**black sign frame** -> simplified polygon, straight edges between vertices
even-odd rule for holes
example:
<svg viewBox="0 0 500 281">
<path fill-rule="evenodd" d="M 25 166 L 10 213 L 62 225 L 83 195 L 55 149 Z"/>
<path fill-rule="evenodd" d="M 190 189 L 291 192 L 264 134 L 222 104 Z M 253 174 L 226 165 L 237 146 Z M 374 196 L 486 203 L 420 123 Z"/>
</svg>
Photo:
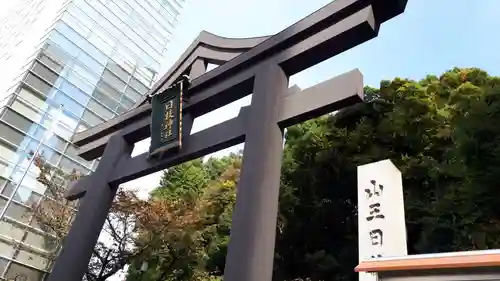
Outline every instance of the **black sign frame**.
<svg viewBox="0 0 500 281">
<path fill-rule="evenodd" d="M 152 118 L 150 130 L 151 130 L 151 142 L 149 150 L 149 158 L 161 158 L 166 152 L 179 150 L 182 146 L 182 116 L 183 86 L 183 80 L 159 94 L 152 96 L 150 100 L 152 111 L 151 118 Z"/>
</svg>

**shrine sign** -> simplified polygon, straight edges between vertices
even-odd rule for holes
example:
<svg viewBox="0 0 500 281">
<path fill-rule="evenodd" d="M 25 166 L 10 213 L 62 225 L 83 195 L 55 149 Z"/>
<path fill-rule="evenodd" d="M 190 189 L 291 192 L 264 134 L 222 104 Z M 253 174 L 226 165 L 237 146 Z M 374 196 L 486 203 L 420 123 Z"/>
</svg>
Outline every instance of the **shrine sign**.
<svg viewBox="0 0 500 281">
<path fill-rule="evenodd" d="M 185 74 L 182 80 L 160 93 L 150 97 L 150 101 L 152 110 L 151 117 L 151 144 L 149 150 L 149 157 L 161 158 L 165 152 L 182 148 L 182 105 L 184 88 L 187 88 L 189 79 Z"/>
</svg>

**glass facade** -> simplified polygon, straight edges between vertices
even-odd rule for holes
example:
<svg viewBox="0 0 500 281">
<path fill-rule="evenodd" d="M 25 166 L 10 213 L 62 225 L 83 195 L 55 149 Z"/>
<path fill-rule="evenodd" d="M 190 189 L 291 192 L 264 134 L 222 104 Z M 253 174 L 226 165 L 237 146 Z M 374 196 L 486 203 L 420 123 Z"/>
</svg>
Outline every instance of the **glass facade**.
<svg viewBox="0 0 500 281">
<path fill-rule="evenodd" d="M 16 5 L 17 11 L 24 11 L 23 24 L 10 25 L 19 31 L 12 36 L 12 30 L 0 29 L 0 63 L 18 62 L 7 81 L 3 80 L 4 91 L 0 93 L 0 278 L 8 279 L 20 275 L 27 281 L 41 281 L 51 268 L 51 258 L 58 250 L 54 235 L 43 230 L 29 214 L 29 207 L 43 198 L 51 198 L 46 188 L 36 180 L 39 171 L 30 161 L 28 154 L 37 151 L 52 165 L 68 172 L 75 170 L 86 174 L 96 168 L 98 160 L 86 161 L 78 157 L 71 139 L 73 134 L 87 129 L 116 116 L 127 110 L 148 91 L 157 77 L 161 62 L 165 55 L 171 34 L 177 23 L 177 18 L 185 0 L 19 0 L 19 5 L 28 5 L 23 9 Z M 51 10 L 45 13 L 44 26 L 36 26 L 39 36 L 35 36 L 30 27 L 42 13 L 35 7 L 51 1 Z M 24 44 L 30 45 L 22 49 L 28 53 L 23 54 L 13 49 Z M 53 132 L 49 138 L 45 138 L 48 128 Z M 55 112 L 59 112 L 58 122 L 54 123 Z M 62 114 L 58 109 L 63 104 Z M 25 44 L 24 39 L 29 38 Z"/>
</svg>

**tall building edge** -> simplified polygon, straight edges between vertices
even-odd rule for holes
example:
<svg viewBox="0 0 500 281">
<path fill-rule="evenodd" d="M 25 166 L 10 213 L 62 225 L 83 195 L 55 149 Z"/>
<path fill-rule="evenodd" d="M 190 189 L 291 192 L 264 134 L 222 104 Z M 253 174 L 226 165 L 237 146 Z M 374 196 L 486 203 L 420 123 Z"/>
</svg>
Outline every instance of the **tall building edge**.
<svg viewBox="0 0 500 281">
<path fill-rule="evenodd" d="M 98 160 L 86 161 L 78 157 L 71 138 L 74 133 L 89 128 L 125 112 L 149 90 L 156 78 L 185 0 L 19 0 L 20 5 L 29 5 L 26 19 L 16 31 L 0 29 L 0 39 L 9 40 L 0 44 L 0 63 L 16 62 L 8 80 L 1 80 L 0 105 L 0 279 L 10 279 L 20 276 L 26 281 L 42 281 L 51 268 L 53 257 L 59 251 L 55 236 L 44 229 L 30 214 L 29 208 L 44 198 L 50 199 L 50 194 L 36 178 L 40 172 L 31 161 L 30 153 L 37 151 L 51 165 L 67 172 L 76 171 L 86 174 L 96 168 Z M 38 20 L 28 18 L 43 14 L 46 18 L 42 21 L 44 25 L 30 28 Z M 41 5 L 51 3 L 51 11 L 39 11 Z M 30 45 L 20 49 L 25 53 L 14 50 L 25 44 Z M 14 10 L 24 11 L 23 7 L 14 7 Z M 34 34 L 31 29 L 36 29 L 38 33 Z"/>
</svg>

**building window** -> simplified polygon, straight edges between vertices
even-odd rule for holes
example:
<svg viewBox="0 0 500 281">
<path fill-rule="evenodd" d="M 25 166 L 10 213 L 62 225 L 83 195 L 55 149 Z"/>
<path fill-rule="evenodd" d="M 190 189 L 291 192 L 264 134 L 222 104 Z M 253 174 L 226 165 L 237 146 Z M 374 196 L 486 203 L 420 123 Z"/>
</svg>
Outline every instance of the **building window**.
<svg viewBox="0 0 500 281">
<path fill-rule="evenodd" d="M 87 167 L 91 168 L 92 166 L 92 161 L 88 161 L 83 159 L 83 158 L 78 157 L 76 148 L 75 147 L 73 144 L 69 144 L 66 150 L 65 154 L 68 156 L 69 156 L 74 159 L 77 159 L 78 161 L 79 162 Z"/>
<path fill-rule="evenodd" d="M 16 167 L 13 171 L 9 176 L 9 177 L 15 184 L 20 183 L 20 182 L 25 174 L 25 170 L 27 169 L 23 169 L 19 167 Z"/>
<path fill-rule="evenodd" d="M 20 157 L 18 153 L 17 152 L 17 148 L 7 143 L 0 140 L 0 175 L 3 175 L 10 174 L 12 170 L 12 167 L 6 164 L 1 161 L 2 159 L 9 162 L 14 163 L 18 161 Z"/>
<path fill-rule="evenodd" d="M 33 122 L 19 114 L 9 109 L 7 109 L 4 114 L 2 118 L 5 122 L 22 131 L 26 133 L 28 133 L 34 124 Z"/>
<path fill-rule="evenodd" d="M 27 223 L 29 223 L 31 216 L 30 212 L 28 208 L 24 206 L 11 201 L 6 210 L 5 215 L 20 222 Z"/>
<path fill-rule="evenodd" d="M 119 91 L 123 91 L 125 87 L 126 83 L 113 74 L 109 71 L 108 70 L 104 70 L 103 75 L 102 75 L 105 81 L 114 87 Z"/>
<path fill-rule="evenodd" d="M 88 103 L 87 108 L 102 117 L 106 119 L 110 119 L 114 117 L 116 115 L 108 109 L 103 106 L 94 100 L 92 100 Z"/>
<path fill-rule="evenodd" d="M 85 65 L 79 62 L 75 62 L 75 64 L 73 66 L 73 71 L 85 79 L 93 85 L 96 85 L 99 80 L 100 80 L 100 76 L 95 73 L 94 72 L 89 70 Z"/>
<path fill-rule="evenodd" d="M 47 140 L 46 139 L 45 144 L 59 151 L 63 151 L 65 147 L 67 142 L 63 139 L 59 137 L 56 135 L 51 135 L 53 136 L 49 136 Z"/>
<path fill-rule="evenodd" d="M 84 121 L 92 126 L 95 126 L 104 122 L 104 120 L 100 118 L 87 109 L 82 116 L 82 118 Z"/>
<path fill-rule="evenodd" d="M 0 222 L 0 235 L 2 235 L 10 239 L 15 239 L 21 241 L 24 235 L 24 227 L 22 228 L 12 223 L 7 221 L 5 219 L 1 221 Z"/>
<path fill-rule="evenodd" d="M 133 101 L 126 97 L 128 96 L 123 96 L 121 103 L 125 108 L 132 108 L 134 104 L 134 101 Z"/>
<path fill-rule="evenodd" d="M 32 105 L 42 110 L 45 110 L 47 106 L 46 99 L 46 97 L 34 92 L 27 88 L 23 87 L 19 90 L 18 96 Z"/>
<path fill-rule="evenodd" d="M 69 125 L 64 122 L 63 123 L 64 119 L 63 121 L 59 122 L 59 123 L 54 129 L 54 133 L 56 134 L 65 140 L 68 141 L 70 140 L 74 133 L 73 129 L 71 129 Z"/>
<path fill-rule="evenodd" d="M 91 171 L 90 170 L 86 168 L 72 160 L 66 157 L 63 157 L 60 165 L 61 169 L 65 171 L 66 173 L 70 173 L 74 170 L 82 174 L 87 174 Z"/>
<path fill-rule="evenodd" d="M 37 59 L 40 61 L 48 67 L 57 73 L 60 73 L 64 68 L 61 64 L 52 59 L 44 54 L 43 54 Z"/>
<path fill-rule="evenodd" d="M 60 71 L 64 68 L 63 65 L 68 63 L 71 59 L 71 56 L 70 56 L 57 45 L 55 43 L 49 42 L 51 43 L 48 43 L 44 51 L 43 51 L 45 55 L 48 55 L 55 63 L 57 60 L 57 64 L 61 66 Z M 52 69 L 57 70 L 57 67 Z"/>
<path fill-rule="evenodd" d="M 90 36 L 88 39 L 90 43 L 107 56 L 108 56 L 112 53 L 113 49 L 111 46 L 110 46 L 100 38 L 100 37 L 93 33 Z"/>
<path fill-rule="evenodd" d="M 91 56 L 85 53 L 86 52 L 82 52 L 78 55 L 77 60 L 81 62 L 85 65 L 90 69 L 97 73 L 97 74 L 101 74 L 104 68 L 104 66 Z"/>
<path fill-rule="evenodd" d="M 111 10 L 111 12 L 117 16 L 122 22 L 126 22 L 128 17 L 128 14 L 123 11 L 117 5 L 111 1 L 107 1 L 106 5 L 107 7 L 107 9 Z"/>
<path fill-rule="evenodd" d="M 0 198 L 0 212 L 3 212 L 3 210 L 5 207 L 7 203 L 7 200 L 1 197 Z"/>
<path fill-rule="evenodd" d="M 41 223 L 35 218 L 34 217 L 30 224 L 30 226 L 39 231 L 53 235 L 55 235 L 55 232 L 49 227 L 47 227 L 47 225 L 43 223 Z M 50 200 L 52 199 L 47 199 Z"/>
<path fill-rule="evenodd" d="M 0 191 L 4 191 L 3 190 L 5 186 L 9 181 L 1 176 L 0 177 Z M 3 207 L 0 204 L 0 213 Z M 11 194 L 7 195 L 5 196 L 7 197 L 11 196 L 9 195 Z"/>
<path fill-rule="evenodd" d="M 107 59 L 106 55 L 101 52 L 83 37 L 65 23 L 60 21 L 57 25 L 56 29 L 67 38 L 72 42 L 78 46 L 82 50 L 83 50 L 91 56 L 100 63 L 105 64 Z"/>
<path fill-rule="evenodd" d="M 99 33 L 98 28 L 98 27 L 94 25 L 93 28 L 93 32 L 97 33 L 97 34 L 111 45 L 113 46 L 116 45 L 117 41 L 119 41 L 115 38 L 119 38 L 123 32 L 123 31 L 119 30 L 111 21 L 115 23 L 117 22 L 112 20 L 112 18 L 107 17 L 106 13 L 101 14 L 97 13 L 96 12 L 95 18 L 94 18 L 99 25 L 100 29 L 106 32 L 110 36 L 102 36 L 100 31 Z"/>
<path fill-rule="evenodd" d="M 85 110 L 84 106 L 83 106 L 74 99 L 78 99 L 82 100 L 87 99 L 88 101 L 88 97 L 85 97 L 83 93 L 82 92 L 80 97 L 78 97 L 72 94 L 78 93 L 80 91 L 70 92 L 71 88 L 67 87 L 65 87 L 65 91 L 57 91 L 54 96 L 53 99 L 55 103 L 63 105 L 65 109 L 69 111 L 77 116 L 81 116 L 82 115 L 84 110 Z M 73 99 L 69 97 L 69 96 L 73 97 Z M 86 104 L 87 102 L 83 103 Z"/>
<path fill-rule="evenodd" d="M 120 98 L 120 93 L 112 87 L 108 85 L 108 84 L 101 80 L 101 81 L 98 82 L 98 87 L 104 92 L 111 97 L 117 100 L 121 99 Z"/>
<path fill-rule="evenodd" d="M 2 274 L 7 266 L 8 262 L 8 260 L 1 258 L 0 259 L 0 272 L 2 272 Z M 3 255 L 3 250 L 0 250 L 0 254 L 1 252 Z"/>
<path fill-rule="evenodd" d="M 85 37 L 90 33 L 90 29 L 84 25 L 78 20 L 68 12 L 65 12 L 63 16 L 62 15 L 62 20 L 72 28 L 78 33 L 82 36 Z"/>
<path fill-rule="evenodd" d="M 64 109 L 63 109 L 60 121 L 61 121 L 61 125 L 62 124 L 70 130 L 74 131 L 76 128 L 78 124 L 80 118 L 75 115 Z"/>
<path fill-rule="evenodd" d="M 92 30 L 93 35 L 97 35 L 102 42 L 109 46 L 110 46 L 112 50 L 115 46 L 117 42 L 112 33 L 112 30 L 116 30 L 114 29 L 116 28 L 106 29 L 101 26 L 104 22 L 108 22 L 108 21 L 104 19 L 103 21 L 99 21 L 98 24 L 93 25 Z"/>
<path fill-rule="evenodd" d="M 2 255 L 8 257 L 12 257 L 13 253 L 14 255 L 14 250 L 13 245 L 0 241 L 0 255 Z M 5 267 L 6 266 L 1 263 L 6 260 L 0 258 L 0 271 L 0 275 L 2 271 L 3 273 L 3 270 Z M 3 265 L 3 269 L 2 268 Z"/>
<path fill-rule="evenodd" d="M 86 105 L 89 100 L 90 100 L 90 96 L 89 96 L 72 84 L 69 82 L 65 81 L 60 85 L 59 89 L 63 92 L 68 96 L 77 101 L 82 105 Z"/>
<path fill-rule="evenodd" d="M 38 125 L 34 128 L 35 129 L 30 131 L 34 132 L 30 135 L 36 140 L 41 140 L 45 138 L 46 136 L 47 129 L 46 129 L 40 125 Z M 47 119 L 43 120 L 48 123 Z M 50 122 L 49 124 L 45 124 L 50 126 Z M 30 146 L 33 148 L 34 148 L 32 145 Z M 28 145 L 25 146 L 28 147 Z"/>
<path fill-rule="evenodd" d="M 121 114 L 127 111 L 127 109 L 120 105 L 116 110 L 117 113 L 120 114 Z"/>
<path fill-rule="evenodd" d="M 39 155 L 44 158 L 44 160 L 53 165 L 57 165 L 60 158 L 61 154 L 57 152 L 51 148 L 45 145 L 45 141 L 40 147 L 40 142 L 35 140 L 32 140 L 28 145 L 26 149 L 27 153 L 35 152 L 38 148 L 38 155 Z M 25 161 L 21 166 L 28 165 L 29 161 Z"/>
<path fill-rule="evenodd" d="M 45 145 L 42 145 L 42 146 L 40 154 L 47 162 L 55 166 L 59 163 L 61 156 L 61 154 L 52 149 Z"/>
<path fill-rule="evenodd" d="M 17 254 L 15 259 L 18 261 L 31 266 L 44 270 L 46 269 L 50 261 L 46 258 L 34 253 L 30 251 L 23 250 L 19 250 Z"/>
<path fill-rule="evenodd" d="M 117 63 L 113 61 L 109 61 L 106 67 L 106 68 L 110 70 L 115 74 L 121 79 L 124 81 L 128 81 L 130 77 L 130 73 L 125 70 Z"/>
<path fill-rule="evenodd" d="M 82 120 L 77 127 L 76 130 L 77 133 L 82 132 L 89 129 L 89 125 L 88 127 Z"/>
<path fill-rule="evenodd" d="M 31 166 L 30 171 L 21 182 L 21 186 L 29 187 L 29 189 L 34 191 L 38 193 L 39 194 L 44 194 L 47 189 L 47 188 L 44 184 L 40 183 L 37 179 L 38 173 L 38 171 L 33 171 L 39 169 L 34 166 Z"/>
<path fill-rule="evenodd" d="M 151 73 L 153 73 L 150 69 L 146 68 L 147 70 L 141 69 L 143 68 L 138 67 L 134 73 L 133 76 L 139 80 L 144 85 L 150 85 L 152 81 L 154 74 Z M 137 90 L 141 90 L 140 84 L 138 87 L 134 82 L 130 83 L 135 85 Z"/>
<path fill-rule="evenodd" d="M 131 73 L 133 71 L 134 67 L 137 63 L 137 61 L 135 57 L 129 50 L 129 49 L 122 45 L 119 45 L 116 52 L 115 53 L 112 58 L 115 62 L 119 63 L 126 71 Z"/>
<path fill-rule="evenodd" d="M 28 73 L 24 80 L 25 83 L 32 87 L 36 90 L 47 96 L 49 96 L 52 86 L 46 82 L 37 77 L 31 73 Z"/>
<path fill-rule="evenodd" d="M 14 191 L 16 187 L 16 185 L 10 181 L 4 179 L 5 183 L 6 181 L 4 189 L 2 191 L 2 195 L 7 196 L 5 197 L 10 197 Z M 1 211 L 5 205 L 5 204 L 2 205 L 1 201 L 0 204 L 0 213 Z"/>
<path fill-rule="evenodd" d="M 35 63 L 31 68 L 33 72 L 47 81 L 53 84 L 57 81 L 59 75 L 50 70 L 46 67 L 40 63 L 36 62 Z"/>
<path fill-rule="evenodd" d="M 79 48 L 73 43 L 65 37 L 60 33 L 54 30 L 51 32 L 50 39 L 56 44 L 57 44 L 61 52 L 67 53 L 70 57 L 76 57 L 81 51 L 81 49 Z M 70 60 L 70 58 L 68 58 L 65 62 Z"/>
<path fill-rule="evenodd" d="M 20 146 L 23 141 L 25 137 L 25 134 L 14 129 L 9 126 L 5 125 L 5 124 L 0 122 L 0 137 L 6 140 L 15 145 Z M 3 154 L 2 157 L 4 156 Z"/>
<path fill-rule="evenodd" d="M 39 122 L 41 119 L 43 114 L 32 108 L 28 106 L 19 99 L 15 99 L 17 100 L 14 100 L 11 106 L 11 108 L 15 110 L 31 120 L 31 121 L 35 122 Z"/>
<path fill-rule="evenodd" d="M 93 94 L 94 99 L 95 99 L 103 104 L 109 108 L 114 110 L 117 106 L 118 105 L 118 101 L 115 100 L 98 90 L 96 89 Z"/>
<path fill-rule="evenodd" d="M 17 191 L 13 198 L 15 200 L 24 204 L 28 206 L 33 206 L 33 205 L 38 203 L 41 198 L 41 195 L 35 192 L 30 188 L 25 186 L 20 186 Z"/>
<path fill-rule="evenodd" d="M 41 271 L 29 268 L 25 266 L 16 263 L 12 263 L 9 267 L 6 274 L 5 273 L 5 278 L 10 279 L 16 278 L 18 276 L 24 277 L 23 281 L 38 281 L 42 280 L 44 273 Z"/>
<path fill-rule="evenodd" d="M 67 76 L 67 80 L 69 81 L 84 92 L 85 92 L 88 94 L 92 94 L 93 90 L 94 90 L 95 86 L 81 78 L 75 71 L 71 71 L 73 72 L 69 72 Z"/>
<path fill-rule="evenodd" d="M 25 238 L 24 243 L 36 248 L 40 249 L 48 253 L 53 253 L 57 250 L 58 242 L 56 238 L 51 236 L 39 234 L 32 231 L 28 230 Z"/>
<path fill-rule="evenodd" d="M 128 86 L 125 92 L 127 96 L 136 102 L 137 101 L 141 99 L 142 95 L 131 87 L 129 86 Z"/>
<path fill-rule="evenodd" d="M 74 3 L 71 3 L 68 7 L 67 9 L 74 17 L 76 19 L 83 25 L 87 27 L 91 27 L 93 23 L 93 21 L 87 14 L 83 12 L 76 6 L 74 6 Z"/>
</svg>

